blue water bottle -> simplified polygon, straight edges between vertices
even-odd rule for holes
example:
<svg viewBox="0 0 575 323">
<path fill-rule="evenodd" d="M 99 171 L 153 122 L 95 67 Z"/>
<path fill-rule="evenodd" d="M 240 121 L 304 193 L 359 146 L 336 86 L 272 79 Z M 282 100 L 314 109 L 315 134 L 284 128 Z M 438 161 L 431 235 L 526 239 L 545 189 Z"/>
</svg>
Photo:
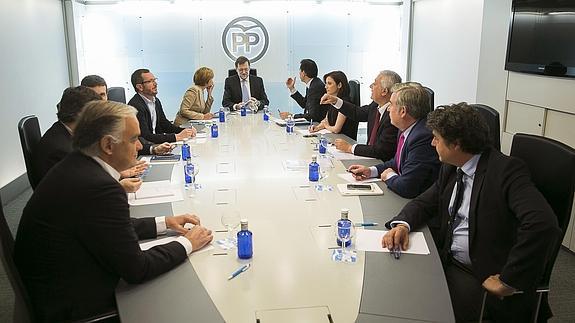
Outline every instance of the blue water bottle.
<svg viewBox="0 0 575 323">
<path fill-rule="evenodd" d="M 338 246 L 342 246 L 342 242 L 339 237 L 342 236 L 350 236 L 352 224 L 348 217 L 349 215 L 349 209 L 341 209 L 341 218 L 337 222 L 338 238 L 337 236 L 336 242 Z M 351 245 L 351 240 L 347 240 L 345 244 L 345 248 Z"/>
<path fill-rule="evenodd" d="M 252 236 L 252 232 L 248 230 L 248 219 L 243 219 L 240 221 L 241 225 L 241 230 L 237 234 L 237 243 L 238 257 L 241 259 L 248 259 L 252 258 L 253 254 Z"/>
<path fill-rule="evenodd" d="M 325 154 L 326 152 L 326 148 L 328 144 L 327 139 L 323 134 L 320 136 L 319 145 L 318 149 L 320 154 Z"/>
<path fill-rule="evenodd" d="M 182 156 L 182 160 L 184 160 L 184 161 L 191 157 L 190 147 L 188 143 L 188 140 L 186 139 L 183 144 L 181 150 Z"/>
<path fill-rule="evenodd" d="M 292 115 L 289 115 L 286 121 L 286 132 L 289 134 L 293 134 L 294 130 L 295 122 Z"/>
<path fill-rule="evenodd" d="M 319 165 L 317 162 L 317 156 L 315 155 L 312 156 L 312 161 L 309 165 L 309 181 L 316 182 L 319 180 Z"/>
<path fill-rule="evenodd" d="M 212 123 L 211 128 L 211 137 L 213 138 L 217 138 L 218 136 L 218 127 L 216 123 L 214 123 L 216 122 Z"/>
<path fill-rule="evenodd" d="M 263 120 L 265 121 L 269 121 L 269 110 L 267 105 L 265 105 L 263 111 L 264 111 L 263 116 Z"/>
<path fill-rule="evenodd" d="M 224 107 L 221 107 L 219 111 L 219 122 L 221 122 L 221 123 L 225 122 L 225 114 Z"/>
<path fill-rule="evenodd" d="M 242 116 L 246 116 L 247 114 L 247 104 L 243 105 L 240 109 L 240 115 Z"/>
<path fill-rule="evenodd" d="M 187 157 L 186 162 L 184 166 L 184 170 L 185 180 L 186 187 L 194 183 L 195 182 L 195 178 L 194 171 L 195 171 L 194 166 L 191 160 L 191 157 Z"/>
</svg>

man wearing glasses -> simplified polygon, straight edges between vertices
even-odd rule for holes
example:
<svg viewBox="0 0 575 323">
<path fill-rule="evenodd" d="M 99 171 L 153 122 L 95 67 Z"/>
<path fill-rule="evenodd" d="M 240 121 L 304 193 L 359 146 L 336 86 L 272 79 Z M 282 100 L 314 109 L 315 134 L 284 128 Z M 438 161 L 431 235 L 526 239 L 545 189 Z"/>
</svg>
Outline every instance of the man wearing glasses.
<svg viewBox="0 0 575 323">
<path fill-rule="evenodd" d="M 157 78 L 147 69 L 138 69 L 131 75 L 131 81 L 136 93 L 127 103 L 137 109 L 137 118 L 139 122 L 141 137 L 153 143 L 160 144 L 164 142 L 171 142 L 180 141 L 196 135 L 196 130 L 193 128 L 183 129 L 173 125 L 166 117 L 160 101 L 156 96 L 158 92 L 157 85 Z"/>
<path fill-rule="evenodd" d="M 222 106 L 227 107 L 232 111 L 238 110 L 243 106 L 255 106 L 259 110 L 269 103 L 265 90 L 262 78 L 254 75 L 250 75 L 250 63 L 247 57 L 241 56 L 236 59 L 235 64 L 237 75 L 230 76 L 225 80 L 224 91 L 222 102 Z"/>
</svg>

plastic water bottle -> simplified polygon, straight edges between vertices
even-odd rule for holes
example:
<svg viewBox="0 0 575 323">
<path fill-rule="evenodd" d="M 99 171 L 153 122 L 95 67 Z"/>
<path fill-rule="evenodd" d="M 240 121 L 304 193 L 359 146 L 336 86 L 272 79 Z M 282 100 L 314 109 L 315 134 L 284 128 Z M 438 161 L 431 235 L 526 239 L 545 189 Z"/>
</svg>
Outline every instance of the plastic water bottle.
<svg viewBox="0 0 575 323">
<path fill-rule="evenodd" d="M 319 141 L 319 145 L 318 149 L 320 154 L 325 154 L 326 152 L 326 148 L 328 144 L 327 139 L 323 134 L 320 137 Z"/>
<path fill-rule="evenodd" d="M 186 162 L 184 166 L 185 183 L 187 187 L 188 186 L 194 184 L 195 180 L 194 170 L 195 172 L 194 166 L 191 160 L 191 157 L 187 157 Z"/>
<path fill-rule="evenodd" d="M 319 165 L 317 162 L 317 156 L 313 154 L 311 163 L 309 165 L 309 181 L 316 182 L 319 180 Z"/>
<path fill-rule="evenodd" d="M 336 240 L 338 246 L 342 246 L 342 242 L 339 237 L 340 236 L 349 236 L 350 234 L 352 223 L 348 218 L 349 214 L 349 209 L 341 209 L 341 216 L 340 220 L 337 221 L 337 224 L 338 236 Z M 351 240 L 347 240 L 345 244 L 345 248 L 351 245 Z"/>
<path fill-rule="evenodd" d="M 267 105 L 265 105 L 263 111 L 264 111 L 263 116 L 263 120 L 265 121 L 269 121 L 269 110 Z"/>
<path fill-rule="evenodd" d="M 237 234 L 237 243 L 238 257 L 241 259 L 250 259 L 253 255 L 252 232 L 248 230 L 248 219 L 243 219 L 240 221 L 241 225 L 241 230 Z"/>
<path fill-rule="evenodd" d="M 223 123 L 224 121 L 225 123 L 225 112 L 224 107 L 221 107 L 219 111 L 219 122 Z"/>
<path fill-rule="evenodd" d="M 188 143 L 188 140 L 186 139 L 183 144 L 181 150 L 182 156 L 182 160 L 184 160 L 184 161 L 191 157 L 190 147 Z"/>
<path fill-rule="evenodd" d="M 246 116 L 247 114 L 247 109 L 246 105 L 248 104 L 244 105 L 240 108 L 240 115 L 242 116 Z"/>
<path fill-rule="evenodd" d="M 286 122 L 286 132 L 289 134 L 293 134 L 294 132 L 295 121 L 294 120 L 292 115 L 290 114 L 287 119 Z"/>
<path fill-rule="evenodd" d="M 213 124 L 212 122 L 211 129 L 211 137 L 213 138 L 217 138 L 218 136 L 218 125 L 214 122 Z"/>
</svg>

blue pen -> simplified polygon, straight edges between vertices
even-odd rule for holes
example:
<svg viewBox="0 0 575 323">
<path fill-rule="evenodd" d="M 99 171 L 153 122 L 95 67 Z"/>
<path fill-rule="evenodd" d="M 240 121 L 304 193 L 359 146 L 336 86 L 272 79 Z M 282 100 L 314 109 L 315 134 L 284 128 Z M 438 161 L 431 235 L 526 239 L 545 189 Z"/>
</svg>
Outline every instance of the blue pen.
<svg viewBox="0 0 575 323">
<path fill-rule="evenodd" d="M 378 223 L 372 222 L 367 222 L 363 223 L 356 223 L 355 226 L 358 227 L 363 227 L 378 226 Z"/>
<path fill-rule="evenodd" d="M 245 272 L 251 265 L 251 263 L 249 263 L 247 264 L 242 266 L 232 273 L 228 278 L 228 280 L 230 280 L 234 278 L 243 272 Z"/>
</svg>

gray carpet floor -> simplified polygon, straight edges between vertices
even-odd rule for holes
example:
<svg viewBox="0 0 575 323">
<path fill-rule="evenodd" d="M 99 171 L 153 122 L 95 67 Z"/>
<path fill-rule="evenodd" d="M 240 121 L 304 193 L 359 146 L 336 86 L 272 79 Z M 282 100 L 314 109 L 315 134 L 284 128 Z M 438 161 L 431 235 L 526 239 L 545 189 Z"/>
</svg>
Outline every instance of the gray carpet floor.
<svg viewBox="0 0 575 323">
<path fill-rule="evenodd" d="M 561 249 L 557 258 L 551 280 L 549 299 L 550 304 L 555 316 L 549 322 L 556 323 L 571 322 L 575 322 L 575 254 L 565 249 Z M 0 322 L 12 322 L 12 316 L 14 304 L 14 294 L 3 267 L 0 262 Z M 14 236 L 16 232 L 19 220 L 23 209 L 26 203 L 32 194 L 32 190 L 30 189 L 24 192 L 13 201 L 4 206 L 4 212 L 9 226 Z"/>
</svg>

